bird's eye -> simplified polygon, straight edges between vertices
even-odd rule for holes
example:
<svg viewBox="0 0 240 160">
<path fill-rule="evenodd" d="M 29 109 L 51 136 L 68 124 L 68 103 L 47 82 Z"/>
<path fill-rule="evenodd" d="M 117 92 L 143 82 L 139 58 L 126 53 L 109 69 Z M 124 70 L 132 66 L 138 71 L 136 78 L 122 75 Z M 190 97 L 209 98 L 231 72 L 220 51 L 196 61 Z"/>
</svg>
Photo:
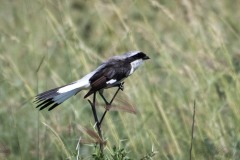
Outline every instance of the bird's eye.
<svg viewBox="0 0 240 160">
<path fill-rule="evenodd" d="M 138 58 L 144 58 L 146 56 L 143 52 L 139 52 L 137 55 Z"/>
</svg>

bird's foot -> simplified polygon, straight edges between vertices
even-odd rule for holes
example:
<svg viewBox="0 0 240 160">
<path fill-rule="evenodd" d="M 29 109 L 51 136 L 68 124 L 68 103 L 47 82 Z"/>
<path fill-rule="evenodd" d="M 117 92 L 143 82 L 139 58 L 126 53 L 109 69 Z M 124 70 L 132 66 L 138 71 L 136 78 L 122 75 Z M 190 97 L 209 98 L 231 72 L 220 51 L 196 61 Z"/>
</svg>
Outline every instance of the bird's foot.
<svg viewBox="0 0 240 160">
<path fill-rule="evenodd" d="M 123 91 L 124 89 L 124 82 L 121 82 L 118 87 L 119 87 L 119 89 Z"/>
</svg>

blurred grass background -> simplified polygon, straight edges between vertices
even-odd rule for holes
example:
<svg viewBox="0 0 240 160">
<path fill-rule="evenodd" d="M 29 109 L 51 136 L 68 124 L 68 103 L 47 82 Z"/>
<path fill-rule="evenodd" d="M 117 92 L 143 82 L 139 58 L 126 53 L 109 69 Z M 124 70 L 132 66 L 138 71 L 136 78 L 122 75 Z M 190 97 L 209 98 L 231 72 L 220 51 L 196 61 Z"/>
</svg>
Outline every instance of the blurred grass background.
<svg viewBox="0 0 240 160">
<path fill-rule="evenodd" d="M 215 1 L 204 0 L 200 1 L 182 0 L 173 1 L 165 0 L 104 1 L 48 0 L 29 1 L 31 0 L 5 1 L 1 0 L 0 6 L 0 159 L 75 159 L 76 155 L 75 148 L 79 138 L 83 135 L 78 126 L 93 127 L 94 122 L 89 104 L 82 98 L 85 92 L 79 94 L 51 112 L 46 111 L 38 112 L 31 99 L 37 93 L 77 80 L 92 70 L 109 57 L 131 50 L 140 50 L 148 54 L 152 58 L 126 81 L 123 96 L 127 97 L 136 107 L 138 112 L 134 115 L 122 112 L 109 112 L 103 124 L 104 137 L 107 139 L 106 154 L 111 154 L 113 145 L 125 147 L 129 152 L 129 156 L 133 159 L 140 159 L 153 150 L 158 152 L 153 159 L 170 159 L 183 160 L 188 159 L 190 146 L 193 103 L 196 99 L 196 118 L 193 148 L 193 158 L 198 160 L 213 159 L 221 160 L 226 159 L 240 159 L 240 119 L 239 115 L 240 93 L 239 75 L 240 69 L 240 9 L 240 1 L 227 0 Z M 81 159 L 91 159 L 93 148 L 88 145 L 81 145 Z"/>
</svg>

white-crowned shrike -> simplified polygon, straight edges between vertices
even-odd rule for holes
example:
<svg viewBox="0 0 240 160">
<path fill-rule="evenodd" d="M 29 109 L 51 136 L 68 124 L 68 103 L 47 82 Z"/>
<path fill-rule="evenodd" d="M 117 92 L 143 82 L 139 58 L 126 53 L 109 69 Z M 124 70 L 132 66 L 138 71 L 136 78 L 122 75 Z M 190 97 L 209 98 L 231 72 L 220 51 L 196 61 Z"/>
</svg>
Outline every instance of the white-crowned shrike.
<svg viewBox="0 0 240 160">
<path fill-rule="evenodd" d="M 88 74 L 79 80 L 71 83 L 64 86 L 52 89 L 39 94 L 35 98 L 37 104 L 38 102 L 37 109 L 39 106 L 41 110 L 49 106 L 50 106 L 49 111 L 53 109 L 71 97 L 75 95 L 79 92 L 83 90 L 89 90 L 87 94 L 83 97 L 85 98 L 98 91 L 102 91 L 107 88 L 114 87 L 120 85 L 123 80 L 132 74 L 143 62 L 150 58 L 146 54 L 140 51 L 131 51 L 121 55 L 112 57 L 108 60 L 100 65 L 97 69 Z"/>
</svg>

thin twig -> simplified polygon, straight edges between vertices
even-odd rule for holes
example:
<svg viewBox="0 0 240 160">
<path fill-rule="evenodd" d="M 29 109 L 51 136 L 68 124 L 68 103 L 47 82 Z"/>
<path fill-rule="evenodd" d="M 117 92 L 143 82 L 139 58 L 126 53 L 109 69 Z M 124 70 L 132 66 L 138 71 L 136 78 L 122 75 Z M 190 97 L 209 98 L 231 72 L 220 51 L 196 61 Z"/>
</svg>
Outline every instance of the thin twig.
<svg viewBox="0 0 240 160">
<path fill-rule="evenodd" d="M 101 140 L 100 145 L 100 150 L 103 154 L 103 141 L 101 127 L 99 123 L 98 116 L 97 118 L 96 105 L 96 93 L 95 91 L 93 97 L 93 101 L 92 103 L 89 99 L 88 101 L 90 104 L 92 108 L 92 112 L 93 112 L 95 123 L 97 127 L 98 134 Z"/>
<path fill-rule="evenodd" d="M 194 106 L 193 110 L 194 108 L 193 112 L 192 123 L 191 138 L 190 151 L 190 160 L 192 160 L 192 155 L 193 141 L 194 132 L 195 120 L 195 110 L 196 106 L 195 101 L 194 99 Z"/>
<path fill-rule="evenodd" d="M 111 100 L 110 103 L 108 102 L 101 92 L 99 92 L 100 95 L 104 101 L 106 105 L 106 109 L 101 118 L 99 123 L 100 127 L 105 116 L 109 109 L 108 106 L 112 106 L 111 105 L 119 91 L 122 90 L 123 90 L 123 86 L 124 82 L 122 82 L 118 87 L 118 88 Z"/>
<path fill-rule="evenodd" d="M 94 118 L 95 122 L 98 122 L 98 117 L 97 116 L 95 103 L 96 101 L 96 93 L 94 93 L 93 97 L 93 101 L 92 103 L 89 99 L 88 101 L 90 104 L 91 105 Z"/>
<path fill-rule="evenodd" d="M 100 122 L 99 123 L 101 127 L 101 125 L 103 120 L 108 110 L 106 109 L 101 118 Z"/>
</svg>

